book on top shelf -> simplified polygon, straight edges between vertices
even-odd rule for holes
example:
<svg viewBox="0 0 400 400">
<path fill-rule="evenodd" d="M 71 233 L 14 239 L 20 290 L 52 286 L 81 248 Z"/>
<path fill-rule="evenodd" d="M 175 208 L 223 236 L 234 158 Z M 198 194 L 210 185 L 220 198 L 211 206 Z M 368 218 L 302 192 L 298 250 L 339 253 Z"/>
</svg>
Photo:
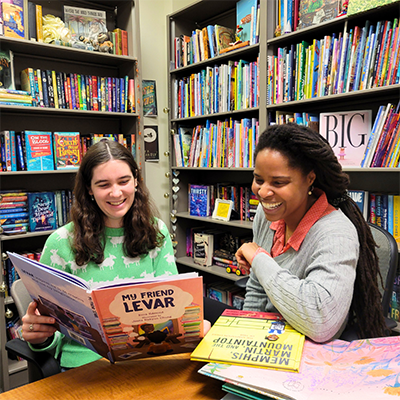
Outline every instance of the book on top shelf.
<svg viewBox="0 0 400 400">
<path fill-rule="evenodd" d="M 25 33 L 24 4 L 24 0 L 7 0 L 0 3 L 3 22 L 3 32 L 4 36 L 9 37 L 21 39 L 25 39 Z"/>
<path fill-rule="evenodd" d="M 337 17 L 341 10 L 341 0 L 327 0 L 321 1 L 303 0 L 299 0 L 299 19 L 297 29 L 302 29 L 311 26 L 319 24 Z"/>
<path fill-rule="evenodd" d="M 236 4 L 236 24 L 238 31 L 239 29 L 238 36 L 242 42 L 249 41 L 250 45 L 255 43 L 255 32 L 253 26 L 254 19 L 256 18 L 257 8 L 257 0 L 239 0 Z"/>
<path fill-rule="evenodd" d="M 398 377 L 400 373 L 400 365 L 397 360 L 400 349 L 400 336 L 389 336 L 389 337 L 358 340 L 350 342 L 336 340 L 320 345 L 309 340 L 305 341 L 299 373 L 267 370 L 258 368 L 219 364 L 213 362 L 205 365 L 198 372 L 209 377 L 223 381 L 234 389 L 241 390 L 248 390 L 252 397 L 245 398 L 271 398 L 290 400 L 353 400 L 357 399 L 372 400 L 391 400 L 397 396 L 398 390 Z"/>
<path fill-rule="evenodd" d="M 198 361 L 223 363 L 275 369 L 289 371 L 299 371 L 300 362 L 304 344 L 305 336 L 292 328 L 283 318 L 281 314 L 251 311 L 244 311 L 227 309 L 221 315 L 202 340 L 191 355 L 191 360 Z"/>
<path fill-rule="evenodd" d="M 56 319 L 56 327 L 65 335 L 103 356 L 112 362 L 192 351 L 203 336 L 203 289 L 202 278 L 195 273 L 139 279 L 123 279 L 111 282 L 92 284 L 76 276 L 23 257 L 14 253 L 8 253 L 31 297 L 35 300 L 42 315 L 50 315 Z M 57 249 L 51 258 L 57 259 Z"/>
<path fill-rule="evenodd" d="M 53 148 L 52 137 L 52 133 L 43 131 L 22 131 L 25 141 L 26 151 L 25 149 L 26 163 L 26 171 L 43 171 L 54 170 Z"/>
<path fill-rule="evenodd" d="M 53 230 L 57 228 L 55 197 L 53 192 L 28 192 L 29 225 L 30 230 L 31 232 Z"/>
<path fill-rule="evenodd" d="M 54 132 L 53 136 L 54 146 L 54 154 L 55 168 L 56 170 L 67 169 L 78 169 L 80 165 L 81 159 L 81 145 L 80 136 L 79 132 Z"/>
<path fill-rule="evenodd" d="M 0 49 L 0 89 L 6 89 L 15 90 L 14 74 L 13 57 L 13 52 L 10 50 Z"/>
<path fill-rule="evenodd" d="M 106 21 L 106 12 L 101 10 L 96 10 L 64 5 L 63 8 L 65 24 L 71 32 L 72 40 L 79 41 L 80 36 L 83 36 L 88 39 L 97 39 L 99 34 L 108 32 Z"/>
<path fill-rule="evenodd" d="M 361 166 L 361 165 L 367 145 L 368 136 L 371 130 L 371 120 L 372 110 L 361 110 L 359 111 L 329 112 L 320 114 L 319 123 L 320 133 L 330 144 L 340 163 L 344 166 Z"/>
<path fill-rule="evenodd" d="M 217 50 L 218 54 L 220 54 L 222 50 L 229 48 L 236 40 L 235 35 L 235 30 L 231 28 L 226 27 L 216 24 L 215 27 L 215 33 L 217 46 Z"/>
</svg>

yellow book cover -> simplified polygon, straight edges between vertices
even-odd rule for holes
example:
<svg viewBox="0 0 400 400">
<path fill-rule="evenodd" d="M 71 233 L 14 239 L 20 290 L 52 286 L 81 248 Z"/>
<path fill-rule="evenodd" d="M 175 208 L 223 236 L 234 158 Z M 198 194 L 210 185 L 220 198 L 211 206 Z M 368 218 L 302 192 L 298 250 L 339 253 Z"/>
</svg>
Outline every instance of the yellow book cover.
<svg viewBox="0 0 400 400">
<path fill-rule="evenodd" d="M 295 330 L 286 322 L 280 314 L 272 313 L 226 309 L 196 348 L 191 355 L 191 360 L 196 361 L 223 363 L 247 366 L 268 368 L 298 372 L 305 340 L 305 336 Z"/>
<path fill-rule="evenodd" d="M 60 108 L 58 98 L 57 82 L 56 78 L 56 74 L 55 70 L 53 70 L 51 71 L 52 77 L 52 82 L 54 94 L 54 100 L 55 108 Z"/>
<path fill-rule="evenodd" d="M 42 10 L 42 6 L 37 4 L 36 5 L 36 29 L 37 41 L 39 42 L 43 42 L 43 27 Z"/>
<path fill-rule="evenodd" d="M 393 198 L 393 235 L 397 243 L 399 248 L 400 248 L 400 195 L 394 195 Z"/>
</svg>

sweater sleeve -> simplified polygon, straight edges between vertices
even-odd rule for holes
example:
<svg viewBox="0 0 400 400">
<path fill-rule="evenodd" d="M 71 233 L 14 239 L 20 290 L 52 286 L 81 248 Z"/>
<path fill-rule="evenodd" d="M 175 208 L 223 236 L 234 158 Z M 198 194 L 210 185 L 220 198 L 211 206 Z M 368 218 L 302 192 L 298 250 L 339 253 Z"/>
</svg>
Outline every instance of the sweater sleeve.
<svg viewBox="0 0 400 400">
<path fill-rule="evenodd" d="M 332 339 L 340 330 L 346 322 L 353 294 L 353 289 L 359 252 L 359 245 L 356 230 L 350 221 L 342 225 L 320 220 L 311 228 L 297 254 L 293 249 L 287 250 L 295 256 L 286 253 L 275 259 L 264 253 L 257 254 L 253 260 L 250 277 L 247 286 L 245 309 L 265 311 L 269 301 L 284 317 L 293 327 L 316 342 L 322 342 Z M 255 230 L 255 243 L 260 238 Z"/>
<path fill-rule="evenodd" d="M 161 246 L 155 250 L 154 266 L 155 276 L 166 275 L 172 275 L 179 274 L 175 263 L 175 259 L 173 249 L 171 238 L 167 227 L 165 223 L 158 218 L 158 223 L 160 230 L 164 237 L 163 242 Z"/>
</svg>

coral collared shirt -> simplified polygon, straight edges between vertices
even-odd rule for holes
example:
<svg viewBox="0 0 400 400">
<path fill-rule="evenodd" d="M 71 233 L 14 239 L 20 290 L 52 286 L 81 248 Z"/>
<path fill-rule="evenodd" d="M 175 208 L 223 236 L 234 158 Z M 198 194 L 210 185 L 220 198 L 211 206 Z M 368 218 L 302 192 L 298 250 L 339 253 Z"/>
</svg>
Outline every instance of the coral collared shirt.
<svg viewBox="0 0 400 400">
<path fill-rule="evenodd" d="M 336 208 L 329 204 L 327 200 L 326 195 L 323 191 L 315 189 L 314 193 L 320 196 L 304 216 L 288 241 L 285 246 L 285 237 L 286 225 L 283 220 L 276 221 L 271 223 L 270 228 L 275 231 L 274 239 L 271 251 L 271 256 L 275 257 L 287 251 L 291 246 L 294 250 L 298 251 L 306 235 L 316 221 L 317 221 L 324 216 L 336 210 Z M 265 249 L 259 248 L 255 255 L 261 252 L 268 253 Z"/>
</svg>

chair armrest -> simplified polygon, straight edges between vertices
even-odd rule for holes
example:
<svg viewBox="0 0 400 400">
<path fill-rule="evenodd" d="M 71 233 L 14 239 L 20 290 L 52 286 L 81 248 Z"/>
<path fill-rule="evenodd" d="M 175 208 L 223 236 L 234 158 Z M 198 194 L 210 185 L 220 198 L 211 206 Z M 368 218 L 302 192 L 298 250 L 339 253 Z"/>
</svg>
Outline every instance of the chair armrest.
<svg viewBox="0 0 400 400">
<path fill-rule="evenodd" d="M 37 368 L 42 378 L 48 377 L 56 374 L 62 371 L 57 360 L 49 353 L 45 351 L 39 352 L 32 351 L 27 342 L 20 339 L 13 339 L 5 343 L 5 347 L 7 351 L 26 360 Z"/>
</svg>

